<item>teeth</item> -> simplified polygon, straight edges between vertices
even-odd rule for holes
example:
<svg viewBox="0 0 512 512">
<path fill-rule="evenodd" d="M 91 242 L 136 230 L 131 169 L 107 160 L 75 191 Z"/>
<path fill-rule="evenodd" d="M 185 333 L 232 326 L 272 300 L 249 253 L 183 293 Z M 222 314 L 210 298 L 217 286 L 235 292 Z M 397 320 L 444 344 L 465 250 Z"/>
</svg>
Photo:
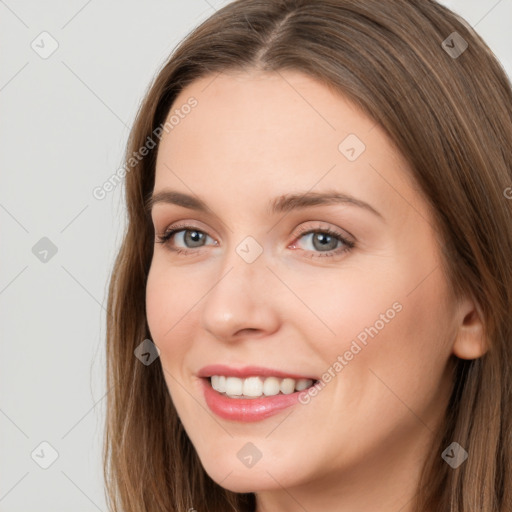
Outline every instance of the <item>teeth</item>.
<svg viewBox="0 0 512 512">
<path fill-rule="evenodd" d="M 264 377 L 254 376 L 243 379 L 216 375 L 211 377 L 210 381 L 213 389 L 232 398 L 257 398 L 263 396 L 273 396 L 279 394 L 290 394 L 296 391 L 302 391 L 313 385 L 313 380 L 309 379 L 300 379 L 296 380 L 291 378 Z"/>
<path fill-rule="evenodd" d="M 263 384 L 262 380 L 258 377 L 250 377 L 243 380 L 243 396 L 256 397 L 261 396 L 263 392 Z"/>
<path fill-rule="evenodd" d="M 282 380 L 280 385 L 280 389 L 283 394 L 290 394 L 294 392 L 295 388 L 295 380 L 290 378 L 286 378 Z"/>
<path fill-rule="evenodd" d="M 226 380 L 226 394 L 231 395 L 242 395 L 243 387 L 243 382 L 241 379 L 234 377 L 227 377 Z"/>
<path fill-rule="evenodd" d="M 211 379 L 211 384 L 213 388 L 217 391 L 222 393 L 226 391 L 226 377 L 224 376 L 212 376 Z"/>
<path fill-rule="evenodd" d="M 277 395 L 280 391 L 280 379 L 279 379 L 275 377 L 267 377 L 263 385 L 263 394 L 266 396 L 270 396 Z"/>
<path fill-rule="evenodd" d="M 295 386 L 295 390 L 300 391 L 304 390 L 311 386 L 312 385 L 312 381 L 307 379 L 302 379 L 298 380 Z"/>
</svg>

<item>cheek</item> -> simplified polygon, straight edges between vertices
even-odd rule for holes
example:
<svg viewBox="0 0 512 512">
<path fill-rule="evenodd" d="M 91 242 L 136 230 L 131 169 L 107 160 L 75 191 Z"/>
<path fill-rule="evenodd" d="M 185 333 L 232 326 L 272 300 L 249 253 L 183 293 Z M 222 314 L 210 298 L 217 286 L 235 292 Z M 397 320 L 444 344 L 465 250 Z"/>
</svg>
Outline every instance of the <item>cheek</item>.
<svg viewBox="0 0 512 512">
<path fill-rule="evenodd" d="M 191 322 L 195 321 L 195 310 L 192 306 L 196 301 L 186 296 L 191 294 L 188 287 L 181 283 L 178 273 L 174 272 L 172 276 L 165 267 L 159 268 L 158 263 L 151 266 L 146 287 L 146 315 L 152 341 L 157 345 L 160 351 L 160 362 L 162 366 L 164 379 L 166 382 L 168 391 L 176 407 L 186 416 L 191 414 L 186 412 L 193 404 L 189 404 L 188 393 L 183 394 L 182 382 L 184 382 L 183 367 L 189 348 L 188 341 L 192 333 Z M 195 415 L 198 411 L 192 411 Z"/>
<path fill-rule="evenodd" d="M 402 402 L 419 414 L 428 409 L 441 400 L 440 386 L 444 385 L 443 379 L 451 350 L 452 324 L 450 320 L 450 308 L 444 299 L 444 284 L 434 275 L 430 282 L 426 282 L 411 293 L 397 296 L 402 309 L 386 324 L 374 322 L 372 326 L 378 329 L 377 333 L 372 329 L 373 336 L 369 334 L 367 345 L 362 351 L 360 361 L 368 371 L 368 377 L 375 396 L 380 396 L 390 403 L 395 402 L 400 409 Z"/>
<path fill-rule="evenodd" d="M 301 329 L 306 329 L 308 339 L 316 346 L 318 351 L 327 356 L 326 360 L 333 362 L 338 356 L 351 348 L 354 341 L 364 349 L 369 346 L 372 339 L 382 338 L 392 324 L 399 323 L 403 308 L 401 302 L 402 296 L 399 285 L 386 282 L 386 273 L 368 272 L 358 268 L 348 268 L 338 275 L 328 279 L 312 281 L 301 288 L 296 287 L 295 290 L 301 290 L 311 314 L 307 311 L 300 313 L 305 308 L 298 302 L 295 307 L 295 320 L 300 322 Z M 358 350 L 356 345 L 354 352 Z"/>
<path fill-rule="evenodd" d="M 152 338 L 158 342 L 162 337 L 165 328 L 165 324 L 169 325 L 167 320 L 168 302 L 171 296 L 168 292 L 165 282 L 152 264 L 148 277 L 146 288 L 146 315 Z"/>
<path fill-rule="evenodd" d="M 156 262 L 156 264 L 152 264 L 148 277 L 146 288 L 146 316 L 152 339 L 158 346 L 161 351 L 162 362 L 166 361 L 170 349 L 172 348 L 174 356 L 183 344 L 173 342 L 184 338 L 186 331 L 190 337 L 190 321 L 194 314 L 193 306 L 195 302 L 192 296 L 193 292 L 182 277 L 181 280 L 178 272 L 171 273 Z"/>
<path fill-rule="evenodd" d="M 396 400 L 386 385 L 398 395 L 414 403 L 414 392 L 428 399 L 438 387 L 451 352 L 451 343 L 454 332 L 451 317 L 452 306 L 447 302 L 447 286 L 439 269 L 412 292 L 411 282 L 416 283 L 421 280 L 412 270 L 408 273 L 403 270 L 394 275 L 390 272 L 383 274 L 373 273 L 336 281 L 344 286 L 340 289 L 340 284 L 324 286 L 322 290 L 309 288 L 308 303 L 331 330 L 330 334 L 319 322 L 315 322 L 321 329 L 316 337 L 310 326 L 308 338 L 314 345 L 314 350 L 321 355 L 325 365 L 325 379 L 336 380 L 336 386 L 343 388 L 348 396 L 359 397 L 364 390 L 377 401 L 378 397 Z M 328 335 L 317 336 L 320 331 Z M 337 378 L 343 374 L 346 378 Z"/>
</svg>

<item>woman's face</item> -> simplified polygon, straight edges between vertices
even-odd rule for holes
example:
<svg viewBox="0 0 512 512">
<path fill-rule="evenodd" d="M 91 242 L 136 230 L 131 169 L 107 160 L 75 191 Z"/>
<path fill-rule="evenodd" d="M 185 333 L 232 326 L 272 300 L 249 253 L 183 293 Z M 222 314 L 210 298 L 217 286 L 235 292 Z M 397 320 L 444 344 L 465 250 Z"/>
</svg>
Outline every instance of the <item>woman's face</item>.
<svg viewBox="0 0 512 512">
<path fill-rule="evenodd" d="M 288 489 L 291 496 L 333 482 L 355 485 L 357 475 L 376 485 L 400 474 L 400 488 L 419 474 L 421 461 L 447 403 L 450 380 L 447 365 L 456 333 L 455 308 L 441 269 L 440 251 L 427 204 L 412 182 L 407 164 L 379 127 L 340 95 L 301 73 L 285 72 L 277 74 L 223 74 L 198 80 L 183 90 L 172 107 L 172 129 L 163 135 L 158 152 L 152 217 L 157 237 L 177 227 L 166 243 L 156 243 L 147 285 L 147 316 L 153 341 L 158 347 L 168 389 L 182 422 L 208 475 L 223 487 L 239 492 Z M 268 393 L 259 398 L 229 398 L 223 389 L 231 395 Z M 312 382 L 319 381 L 313 390 L 293 391 Z M 216 376 L 214 390 L 206 377 Z M 334 200 L 336 194 L 353 200 Z"/>
</svg>

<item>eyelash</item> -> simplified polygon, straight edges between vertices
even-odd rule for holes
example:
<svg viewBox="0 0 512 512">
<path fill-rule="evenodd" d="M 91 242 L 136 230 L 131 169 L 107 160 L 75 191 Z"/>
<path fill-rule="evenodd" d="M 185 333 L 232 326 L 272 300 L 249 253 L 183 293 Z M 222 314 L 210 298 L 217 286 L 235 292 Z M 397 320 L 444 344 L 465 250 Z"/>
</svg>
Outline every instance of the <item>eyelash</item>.
<svg viewBox="0 0 512 512">
<path fill-rule="evenodd" d="M 333 257 L 338 256 L 353 249 L 355 247 L 355 243 L 347 239 L 340 233 L 329 228 L 316 228 L 312 229 L 301 227 L 295 237 L 298 238 L 309 234 L 316 233 L 326 234 L 333 237 L 343 243 L 345 247 L 339 248 L 334 250 L 323 252 L 310 251 L 314 253 L 309 257 L 313 258 L 318 257 Z M 157 235 L 157 239 L 156 243 L 160 243 L 170 250 L 178 254 L 182 254 L 186 255 L 197 250 L 198 249 L 185 249 L 172 247 L 169 243 L 170 239 L 173 235 L 182 231 L 195 231 L 208 236 L 205 232 L 200 230 L 193 226 L 187 225 L 178 225 L 170 228 L 162 235 Z"/>
</svg>

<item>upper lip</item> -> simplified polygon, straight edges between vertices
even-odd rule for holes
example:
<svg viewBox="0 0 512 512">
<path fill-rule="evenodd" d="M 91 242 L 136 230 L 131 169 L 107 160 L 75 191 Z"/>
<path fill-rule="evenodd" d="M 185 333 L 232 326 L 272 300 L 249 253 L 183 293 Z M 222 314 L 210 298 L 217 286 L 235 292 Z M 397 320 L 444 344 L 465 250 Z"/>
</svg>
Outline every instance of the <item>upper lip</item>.
<svg viewBox="0 0 512 512">
<path fill-rule="evenodd" d="M 309 379 L 314 381 L 318 378 L 291 372 L 286 372 L 271 368 L 254 366 L 232 367 L 221 364 L 215 364 L 211 365 L 208 365 L 200 369 L 198 373 L 199 377 L 207 378 L 215 375 L 226 376 L 231 376 L 240 378 L 244 378 L 254 376 L 262 376 L 267 377 L 274 376 L 280 378 L 291 378 L 296 380 L 301 379 Z"/>
</svg>

